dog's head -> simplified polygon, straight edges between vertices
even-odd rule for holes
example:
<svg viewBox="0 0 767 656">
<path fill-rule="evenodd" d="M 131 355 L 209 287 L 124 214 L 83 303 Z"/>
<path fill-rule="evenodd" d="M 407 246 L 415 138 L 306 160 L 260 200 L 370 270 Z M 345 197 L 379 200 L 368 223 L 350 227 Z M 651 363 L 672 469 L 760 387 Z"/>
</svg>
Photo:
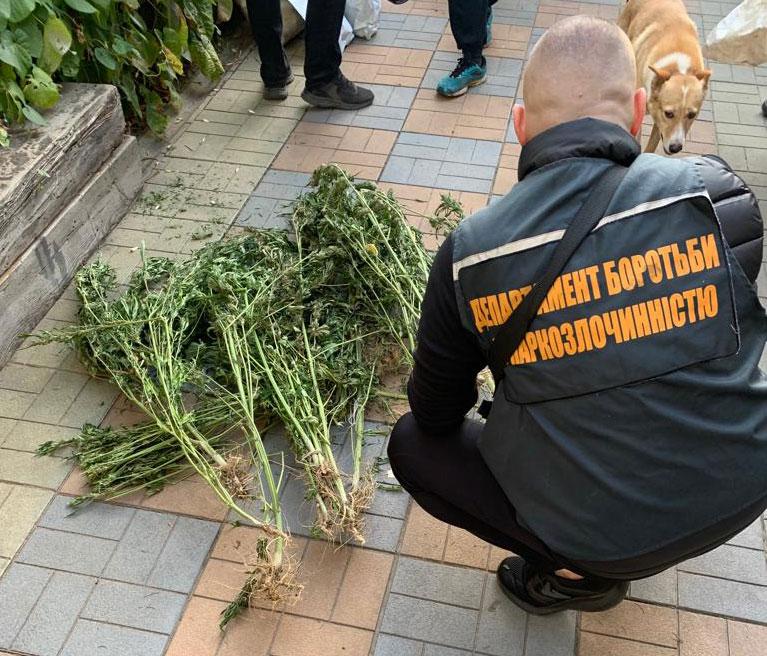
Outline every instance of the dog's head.
<svg viewBox="0 0 767 656">
<path fill-rule="evenodd" d="M 699 112 L 706 92 L 711 70 L 692 71 L 688 73 L 672 72 L 666 69 L 649 66 L 654 75 L 647 104 L 648 112 L 661 134 L 664 151 L 668 154 L 679 153 L 684 148 L 686 135 Z"/>
</svg>

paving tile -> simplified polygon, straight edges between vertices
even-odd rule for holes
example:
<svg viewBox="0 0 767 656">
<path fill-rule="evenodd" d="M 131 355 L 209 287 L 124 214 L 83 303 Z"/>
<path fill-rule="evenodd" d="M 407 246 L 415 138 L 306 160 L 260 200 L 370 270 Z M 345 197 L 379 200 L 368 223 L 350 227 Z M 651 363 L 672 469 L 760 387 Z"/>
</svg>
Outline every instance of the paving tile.
<svg viewBox="0 0 767 656">
<path fill-rule="evenodd" d="M 383 551 L 392 552 L 396 551 L 400 538 L 404 524 L 403 520 L 397 518 L 370 514 L 365 514 L 364 525 L 365 546 L 371 549 L 375 549 Z"/>
<path fill-rule="evenodd" d="M 465 649 L 472 649 L 478 618 L 478 611 L 396 594 L 390 594 L 386 604 L 380 630 L 385 633 L 395 634 L 403 637 L 422 640 Z"/>
<path fill-rule="evenodd" d="M 527 619 L 526 614 L 510 602 L 499 588 L 494 574 L 486 574 L 486 581 L 475 647 L 476 651 L 485 654 L 490 654 L 494 656 L 522 656 L 525 645 L 525 630 Z"/>
<path fill-rule="evenodd" d="M 245 564 L 215 559 L 210 559 L 206 563 L 194 592 L 195 595 L 221 601 L 229 602 L 242 587 L 247 579 L 247 568 Z"/>
<path fill-rule="evenodd" d="M 703 555 L 684 562 L 678 566 L 679 570 L 689 572 L 724 578 L 735 581 L 767 586 L 767 563 L 764 552 L 730 545 L 724 545 Z"/>
<path fill-rule="evenodd" d="M 71 438 L 78 434 L 78 429 L 26 421 L 22 420 L 13 420 L 9 425 L 5 434 L 5 438 L 0 437 L 0 447 L 34 453 L 41 444 L 47 441 L 57 441 Z M 4 432 L 0 428 L 0 435 Z M 66 453 L 62 450 L 61 454 Z"/>
<path fill-rule="evenodd" d="M 354 42 L 345 50 L 341 68 L 343 73 L 350 79 L 356 82 L 412 87 L 418 87 L 431 58 L 432 52 L 411 48 L 404 48 L 384 47 Z"/>
<path fill-rule="evenodd" d="M 31 535 L 17 557 L 18 562 L 76 573 L 96 576 L 102 572 L 117 543 L 111 540 L 41 528 L 37 528 Z"/>
<path fill-rule="evenodd" d="M 166 486 L 162 491 L 143 498 L 141 502 L 142 507 L 157 510 L 200 517 L 206 519 L 220 521 L 227 516 L 228 509 L 215 494 L 211 487 L 198 476 L 194 475 L 176 483 Z"/>
<path fill-rule="evenodd" d="M 416 95 L 416 89 L 386 85 L 371 84 L 366 86 L 375 94 L 373 105 L 359 110 L 317 109 L 312 107 L 305 113 L 304 121 L 399 131 L 401 130 L 410 108 Z"/>
<path fill-rule="evenodd" d="M 130 523 L 115 550 L 103 573 L 104 577 L 130 583 L 146 584 L 151 573 L 174 525 L 175 517 L 171 515 L 145 511 L 136 511 Z"/>
<path fill-rule="evenodd" d="M 679 605 L 684 608 L 706 612 L 748 621 L 767 622 L 767 587 L 754 585 L 682 572 L 679 572 Z"/>
<path fill-rule="evenodd" d="M 217 656 L 241 656 L 245 654 L 252 656 L 268 656 L 274 635 L 280 619 L 280 615 L 270 610 L 247 609 L 228 625 L 225 632 L 221 636 Z M 217 626 L 217 621 L 213 621 L 213 626 Z M 197 652 L 193 653 L 197 656 Z"/>
<path fill-rule="evenodd" d="M 405 520 L 410 502 L 410 496 L 403 489 L 395 490 L 387 489 L 379 487 L 376 491 L 372 502 L 368 510 L 368 514 L 380 515 Z"/>
<path fill-rule="evenodd" d="M 455 605 L 478 609 L 481 603 L 485 573 L 480 571 L 445 565 L 413 558 L 401 557 L 398 562 L 391 589 L 392 592 Z"/>
<path fill-rule="evenodd" d="M 419 0 L 416 2 L 410 2 L 398 5 L 387 3 L 382 3 L 382 15 L 392 13 L 448 17 L 448 9 L 446 4 L 440 0 Z"/>
<path fill-rule="evenodd" d="M 373 656 L 422 656 L 423 644 L 417 641 L 386 634 L 379 634 L 377 639 Z"/>
<path fill-rule="evenodd" d="M 218 524 L 202 520 L 179 516 L 147 582 L 149 585 L 182 592 L 190 591 L 203 565 L 219 529 Z"/>
<path fill-rule="evenodd" d="M 0 483 L 0 525 L 2 529 L 0 533 L 0 557 L 12 558 L 21 546 L 37 520 L 53 496 L 51 492 L 43 490 L 16 485 Z"/>
<path fill-rule="evenodd" d="M 222 633 L 218 627 L 221 612 L 226 608 L 227 603 L 194 596 L 189 602 L 175 631 L 165 656 L 215 656 L 222 639 L 228 636 L 230 629 L 238 623 L 239 619 L 228 627 L 227 632 Z M 249 653 L 255 653 L 260 646 L 260 642 L 251 644 Z"/>
<path fill-rule="evenodd" d="M 101 580 L 94 590 L 81 614 L 81 618 L 127 626 L 133 628 L 168 634 L 172 632 L 182 612 L 186 599 L 184 595 L 131 584 L 105 580 Z"/>
<path fill-rule="evenodd" d="M 0 581 L 0 635 L 0 648 L 10 648 L 13 642 L 49 581 L 53 573 L 49 570 L 14 563 L 8 569 Z"/>
<path fill-rule="evenodd" d="M 411 503 L 410 512 L 405 528 L 401 553 L 412 556 L 434 560 L 441 560 L 444 552 L 448 531 L 448 525 L 434 518 L 415 503 Z"/>
<path fill-rule="evenodd" d="M 286 615 L 278 628 L 271 651 L 272 656 L 304 656 L 309 653 L 315 656 L 368 656 L 374 633 L 361 629 L 328 623 L 308 618 Z"/>
<path fill-rule="evenodd" d="M 58 424 L 88 381 L 88 376 L 69 372 L 57 371 L 51 378 L 43 391 L 36 398 L 24 415 L 24 419 L 46 423 Z"/>
<path fill-rule="evenodd" d="M 505 194 L 509 192 L 519 179 L 517 174 L 519 157 L 521 152 L 521 145 L 514 143 L 505 143 L 499 161 L 497 173 L 494 181 L 493 190 L 493 194 Z"/>
<path fill-rule="evenodd" d="M 106 381 L 91 379 L 90 378 L 59 422 L 66 426 L 80 427 L 87 423 L 98 425 L 120 393 L 114 385 Z"/>
<path fill-rule="evenodd" d="M 430 51 L 434 50 L 443 34 L 447 24 L 447 19 L 440 17 L 382 13 L 380 19 L 378 30 L 374 37 L 368 41 L 371 45 L 382 46 L 391 46 L 403 48 L 421 49 Z"/>
<path fill-rule="evenodd" d="M 727 620 L 727 631 L 729 643 L 730 656 L 760 656 L 764 654 L 767 643 L 767 627 Z"/>
<path fill-rule="evenodd" d="M 56 656 L 67 638 L 80 612 L 97 582 L 94 578 L 61 572 L 54 572 L 49 581 L 12 645 L 12 649 L 41 656 Z"/>
<path fill-rule="evenodd" d="M 0 389 L 0 416 L 15 419 L 22 418 L 27 411 L 37 398 L 36 394 L 29 392 L 5 389 Z"/>
<path fill-rule="evenodd" d="M 52 489 L 56 489 L 65 479 L 71 468 L 71 464 L 63 458 L 49 456 L 45 457 L 38 457 L 33 453 L 0 448 L 0 481 L 31 485 Z"/>
<path fill-rule="evenodd" d="M 310 540 L 301 560 L 300 575 L 304 588 L 296 604 L 289 609 L 291 613 L 325 620 L 330 619 L 335 601 L 337 597 L 352 550 L 348 548 L 338 548 L 334 545 L 324 541 Z"/>
<path fill-rule="evenodd" d="M 47 528 L 114 540 L 120 539 L 133 518 L 135 511 L 132 509 L 104 503 L 93 503 L 75 510 L 68 505 L 72 498 L 57 495 L 40 520 L 39 525 Z"/>
<path fill-rule="evenodd" d="M 427 643 L 424 646 L 423 656 L 470 656 L 473 652 L 465 650 L 450 648 L 444 646 Z"/>
<path fill-rule="evenodd" d="M 59 656 L 162 656 L 167 640 L 167 636 L 115 625 L 106 624 L 80 619 L 77 623 Z"/>
<path fill-rule="evenodd" d="M 4 573 L 10 563 L 10 559 L 4 557 L 0 557 L 0 577 Z"/>
<path fill-rule="evenodd" d="M 548 617 L 530 615 L 528 621 L 525 651 L 525 656 L 572 656 L 575 650 L 577 627 L 577 615 L 574 611 L 558 614 Z"/>
<path fill-rule="evenodd" d="M 428 90 L 423 89 L 418 92 L 403 129 L 410 132 L 420 132 L 451 137 L 501 141 L 504 136 L 511 113 L 512 100 L 507 98 L 469 93 L 457 98 L 446 99 Z"/>
<path fill-rule="evenodd" d="M 332 615 L 332 620 L 339 623 L 374 630 L 385 594 L 393 559 L 392 555 L 352 548 L 346 571 Z"/>
<path fill-rule="evenodd" d="M 373 180 L 377 179 L 396 138 L 396 134 L 390 131 L 316 123 L 309 121 L 301 121 L 273 163 L 275 169 L 310 173 L 323 163 L 334 162 L 340 165 L 356 177 Z"/>
<path fill-rule="evenodd" d="M 470 94 L 477 94 L 499 96 L 514 99 L 516 95 L 522 71 L 522 60 L 505 57 L 497 57 L 487 56 L 486 60 L 487 64 L 487 78 L 486 82 L 471 89 Z M 457 54 L 452 52 L 436 51 L 426 72 L 421 85 L 422 89 L 436 89 L 438 83 L 441 78 L 450 74 L 457 64 Z"/>
<path fill-rule="evenodd" d="M 601 635 L 585 632 L 581 632 L 579 641 L 578 656 L 678 656 L 678 650 L 674 648 L 627 640 L 610 636 Z"/>
<path fill-rule="evenodd" d="M 677 613 L 675 609 L 661 607 L 629 601 L 624 601 L 613 609 L 600 613 L 589 613 L 581 615 L 581 630 L 620 637 L 632 640 L 648 642 L 675 648 L 677 644 Z"/>
<path fill-rule="evenodd" d="M 381 181 L 405 184 L 411 184 L 484 193 L 489 193 L 496 166 L 501 150 L 501 144 L 496 142 L 407 133 L 400 133 L 391 153 L 389 160 L 381 176 Z"/>
<path fill-rule="evenodd" d="M 494 29 L 497 24 L 507 24 L 525 26 L 531 27 L 534 23 L 539 3 L 538 0 L 500 0 L 497 4 L 493 6 L 494 22 Z"/>
<path fill-rule="evenodd" d="M 35 367 L 9 362 L 0 369 L 0 389 L 35 394 L 41 393 L 45 386 L 54 373 L 54 370 L 40 367 Z"/>
<path fill-rule="evenodd" d="M 729 656 L 726 620 L 709 616 L 690 613 L 682 611 L 679 615 L 679 648 L 680 656 Z"/>
<path fill-rule="evenodd" d="M 531 33 L 531 28 L 512 24 L 499 23 L 494 21 L 492 32 L 492 43 L 483 49 L 483 55 L 496 58 L 503 57 L 523 59 L 526 54 Z M 445 30 L 437 48 L 440 51 L 457 51 L 456 43 L 449 25 Z"/>
<path fill-rule="evenodd" d="M 535 26 L 545 28 L 552 27 L 550 26 L 568 16 L 581 14 L 585 14 L 613 21 L 618 15 L 618 7 L 612 5 L 596 4 L 585 2 L 573 2 L 569 0 L 541 0 L 538 10 Z"/>
<path fill-rule="evenodd" d="M 638 600 L 670 605 L 676 605 L 677 601 L 677 572 L 676 568 L 672 568 L 649 578 L 632 581 L 630 587 L 630 597 Z"/>
</svg>

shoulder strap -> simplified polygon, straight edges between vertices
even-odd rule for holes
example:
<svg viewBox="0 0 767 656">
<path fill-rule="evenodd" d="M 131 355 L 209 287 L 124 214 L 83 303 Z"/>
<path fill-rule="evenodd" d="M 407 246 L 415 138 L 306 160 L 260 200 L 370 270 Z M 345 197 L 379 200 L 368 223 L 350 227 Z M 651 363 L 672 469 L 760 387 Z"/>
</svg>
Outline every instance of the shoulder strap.
<svg viewBox="0 0 767 656">
<path fill-rule="evenodd" d="M 506 366 L 525 335 L 529 326 L 552 285 L 585 238 L 595 227 L 602 218 L 619 184 L 628 171 L 626 167 L 616 165 L 609 168 L 601 177 L 563 235 L 545 269 L 541 271 L 537 281 L 531 290 L 505 323 L 498 330 L 490 348 L 489 366 L 496 381 L 501 381 Z"/>
</svg>

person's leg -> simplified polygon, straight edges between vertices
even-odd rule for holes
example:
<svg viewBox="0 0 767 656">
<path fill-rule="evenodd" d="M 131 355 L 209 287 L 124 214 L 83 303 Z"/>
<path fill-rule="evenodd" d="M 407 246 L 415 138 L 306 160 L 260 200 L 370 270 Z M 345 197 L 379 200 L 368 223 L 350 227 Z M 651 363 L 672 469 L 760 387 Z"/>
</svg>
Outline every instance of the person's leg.
<svg viewBox="0 0 767 656">
<path fill-rule="evenodd" d="M 374 94 L 368 89 L 359 87 L 344 77 L 340 70 L 341 54 L 339 39 L 344 12 L 345 0 L 308 0 L 305 33 L 305 66 L 306 86 L 301 97 L 311 105 L 322 108 L 359 109 L 369 106 L 374 101 Z"/>
<path fill-rule="evenodd" d="M 527 561 L 553 572 L 562 565 L 541 541 L 521 527 L 517 521 L 515 510 L 487 467 L 478 450 L 477 441 L 482 430 L 482 423 L 467 420 L 450 435 L 432 436 L 421 431 L 412 415 L 408 413 L 397 422 L 392 433 L 388 449 L 389 462 L 398 481 L 423 509 L 440 520 L 464 529 L 490 543 L 523 556 Z"/>
<path fill-rule="evenodd" d="M 306 78 L 306 87 L 311 90 L 316 89 L 335 79 L 339 74 L 342 57 L 339 42 L 339 38 L 344 14 L 345 0 L 308 0 L 305 31 L 305 61 L 304 70 Z"/>
<path fill-rule="evenodd" d="M 462 51 L 464 59 L 473 63 L 480 64 L 482 59 L 482 51 L 486 38 L 486 25 L 489 8 L 488 0 L 449 0 L 449 15 L 451 30 L 455 39 L 458 49 Z"/>
<path fill-rule="evenodd" d="M 248 15 L 254 39 L 258 49 L 261 62 L 260 73 L 266 88 L 284 87 L 287 81 L 292 77 L 290 66 L 281 41 L 282 35 L 282 18 L 280 6 L 280 0 L 247 0 Z"/>
</svg>

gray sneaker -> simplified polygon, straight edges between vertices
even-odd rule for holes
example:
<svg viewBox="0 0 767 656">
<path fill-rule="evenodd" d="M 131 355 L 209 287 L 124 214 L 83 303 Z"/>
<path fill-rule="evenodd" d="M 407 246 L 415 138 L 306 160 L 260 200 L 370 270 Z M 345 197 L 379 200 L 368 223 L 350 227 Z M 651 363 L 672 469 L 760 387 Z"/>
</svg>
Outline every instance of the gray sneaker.
<svg viewBox="0 0 767 656">
<path fill-rule="evenodd" d="M 267 100 L 275 100 L 279 101 L 284 100 L 288 97 L 288 91 L 287 87 L 294 81 L 294 77 L 292 71 L 286 80 L 275 86 L 264 86 L 263 98 Z"/>
<path fill-rule="evenodd" d="M 356 85 L 339 72 L 338 76 L 332 81 L 322 86 L 312 90 L 305 88 L 301 95 L 302 99 L 309 104 L 319 108 L 334 108 L 352 110 L 368 107 L 373 103 L 374 95 L 372 91 Z"/>
</svg>

